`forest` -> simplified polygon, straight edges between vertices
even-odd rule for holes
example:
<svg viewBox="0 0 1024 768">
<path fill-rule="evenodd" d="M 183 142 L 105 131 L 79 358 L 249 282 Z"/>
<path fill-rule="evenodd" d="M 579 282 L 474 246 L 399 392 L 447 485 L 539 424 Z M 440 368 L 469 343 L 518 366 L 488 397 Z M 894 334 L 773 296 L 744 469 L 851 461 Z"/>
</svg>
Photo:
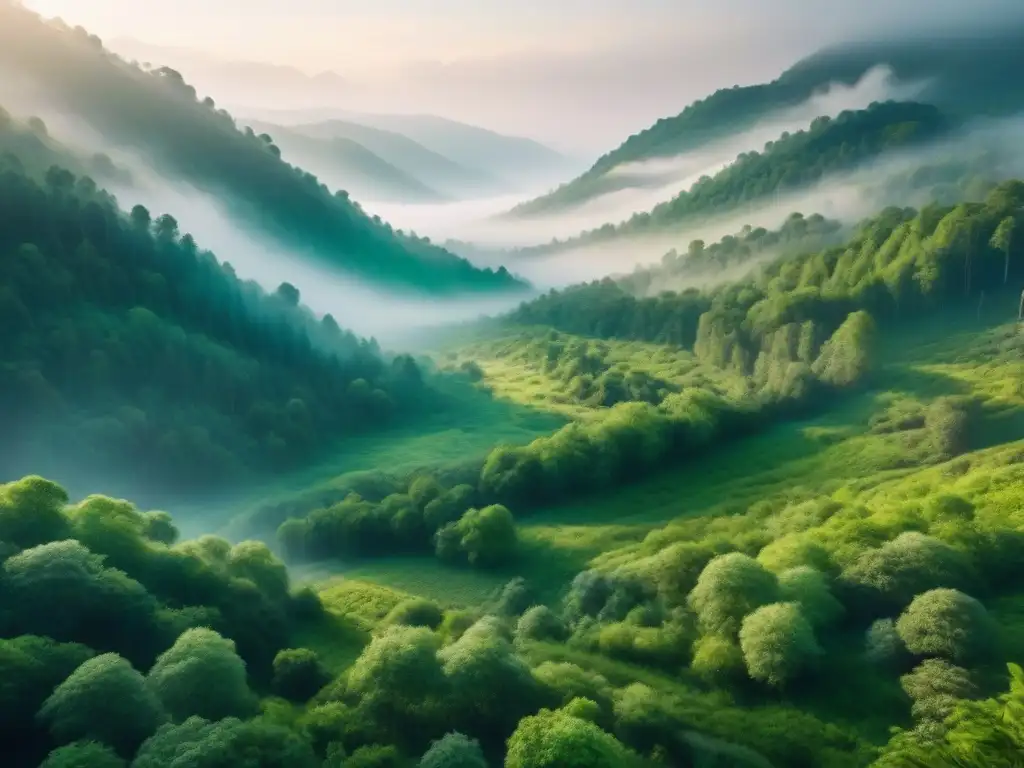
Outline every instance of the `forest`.
<svg viewBox="0 0 1024 768">
<path fill-rule="evenodd" d="M 867 109 L 844 111 L 834 119 L 824 116 L 815 119 L 807 129 L 792 134 L 783 133 L 778 140 L 767 144 L 762 152 L 741 153 L 734 163 L 713 176 L 702 177 L 691 187 L 645 213 L 637 213 L 617 226 L 610 223 L 572 239 L 520 250 L 523 256 L 628 236 L 653 232 L 683 223 L 701 215 L 720 214 L 773 195 L 794 192 L 821 180 L 829 174 L 853 170 L 886 153 L 922 146 L 949 134 L 953 127 L 945 115 L 933 105 L 893 101 L 874 104 Z"/>
<path fill-rule="evenodd" d="M 398 232 L 377 217 L 370 218 L 343 190 L 332 192 L 312 174 L 284 162 L 271 137 L 240 128 L 228 112 L 218 109 L 210 96 L 202 99 L 177 71 L 164 67 L 146 71 L 109 53 L 95 35 L 54 22 L 47 23 L 20 5 L 0 2 L 0 71 L 29 71 L 48 97 L 101 132 L 112 144 L 141 149 L 152 162 L 172 179 L 181 179 L 220 197 L 247 228 L 258 228 L 273 239 L 332 268 L 412 292 L 439 293 L 514 290 L 523 285 L 504 270 L 480 269 L 419 237 Z"/>
<path fill-rule="evenodd" d="M 131 169 L 56 139 L 43 120 L 0 113 L 0 763 L 20 768 L 1019 768 L 1024 743 L 1024 180 L 1007 179 L 1000 149 L 909 163 L 897 188 L 920 194 L 858 221 L 794 211 L 773 229 L 748 224 L 713 242 L 680 242 L 659 260 L 591 282 L 535 292 L 503 313 L 443 327 L 396 351 L 346 329 L 355 311 L 339 299 L 334 314 L 313 312 L 297 283 L 260 284 L 245 275 L 241 255 L 210 252 L 170 213 L 130 202 Z M 357 203 L 282 161 L 271 138 L 245 132 L 171 70 L 143 69 L 116 58 L 85 30 L 43 23 L 16 3 L 0 3 L 6 40 L 102 130 L 205 189 L 266 212 L 266 236 L 302 239 L 362 276 L 437 293 L 513 285 L 508 272 L 486 272 L 363 214 Z M 967 114 L 994 108 L 999 87 L 967 93 L 995 63 L 1020 54 L 998 48 L 969 67 L 954 44 L 930 101 L 890 101 L 816 120 L 623 226 L 629 232 L 697 219 L 853 168 L 896 148 L 938 147 Z M 823 51 L 764 87 L 720 91 L 599 160 L 593 179 L 624 160 L 688 150 L 806 97 L 823 78 L 859 78 L 885 46 Z M 939 70 L 922 49 L 908 46 L 892 65 L 906 77 Z"/>
<path fill-rule="evenodd" d="M 733 136 L 789 108 L 799 106 L 815 94 L 838 85 L 852 86 L 876 67 L 883 67 L 904 83 L 913 83 L 921 89 L 919 100 L 935 105 L 960 117 L 1012 115 L 1022 106 L 1020 94 L 1012 83 L 1005 82 L 998 73 L 1021 66 L 1021 32 L 1012 26 L 1002 30 L 990 30 L 986 36 L 949 35 L 938 44 L 928 37 L 841 44 L 820 51 L 798 62 L 771 82 L 723 88 L 687 106 L 680 114 L 657 120 L 653 125 L 627 138 L 621 145 L 601 157 L 584 174 L 547 194 L 516 206 L 511 213 L 521 216 L 543 215 L 576 205 L 616 189 L 616 178 L 607 172 L 617 167 L 661 157 L 671 157 L 700 149 L 714 141 Z"/>
<path fill-rule="evenodd" d="M 25 175 L 18 160 L 0 160 L 0 317 L 5 330 L 0 346 L 0 402 L 8 444 L 21 443 L 23 450 L 3 456 L 4 472 L 38 462 L 87 461 L 91 471 L 107 474 L 129 468 L 155 490 L 237 483 L 256 472 L 277 471 L 305 463 L 353 433 L 410 417 L 430 398 L 422 371 L 409 356 L 385 357 L 373 341 L 359 340 L 328 315 L 320 319 L 301 306 L 299 290 L 285 283 L 270 295 L 203 250 L 170 214 L 154 215 L 139 205 L 126 214 L 90 179 L 53 166 L 39 182 Z"/>
</svg>

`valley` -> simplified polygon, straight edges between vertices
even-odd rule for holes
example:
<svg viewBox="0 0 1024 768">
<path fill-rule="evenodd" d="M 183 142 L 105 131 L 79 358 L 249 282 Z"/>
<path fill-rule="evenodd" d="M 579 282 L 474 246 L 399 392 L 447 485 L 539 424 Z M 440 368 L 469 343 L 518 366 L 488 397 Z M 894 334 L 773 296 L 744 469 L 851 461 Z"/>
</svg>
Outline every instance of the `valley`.
<svg viewBox="0 0 1024 768">
<path fill-rule="evenodd" d="M 450 42 L 460 35 L 407 6 L 376 19 L 335 10 L 252 6 L 249 15 L 195 7 L 186 21 L 161 15 L 164 43 L 125 39 L 146 32 L 128 11 L 105 20 L 82 6 L 0 0 L 0 763 L 29 768 L 1013 768 L 1024 755 L 1024 162 L 1019 142 L 1024 89 L 1004 73 L 1019 65 L 1024 16 L 991 6 L 988 27 L 933 10 L 942 26 L 873 26 L 870 40 L 825 34 L 813 53 L 796 47 L 784 72 L 663 107 L 664 116 L 601 156 L 580 176 L 571 127 L 559 146 L 470 120 L 472 96 L 457 110 L 428 84 L 475 61 L 469 53 L 426 64 L 400 31 L 415 22 Z M 491 45 L 476 74 L 510 102 L 529 79 L 521 60 Z M 388 112 L 369 108 L 356 65 L 385 69 L 407 72 Z M 578 50 L 545 61 L 550 86 L 589 97 Z M 314 67 L 338 48 L 345 39 L 350 73 Z M 438 114 L 414 113 L 408 93 L 436 100 Z M 362 45 L 383 28 L 396 35 L 383 52 Z M 203 42 L 226 22 L 239 36 L 229 44 Z M 622 7 L 610 18 L 642 35 Z M 647 60 L 618 51 L 624 72 Z M 181 60 L 198 80 L 156 60 Z"/>
</svg>

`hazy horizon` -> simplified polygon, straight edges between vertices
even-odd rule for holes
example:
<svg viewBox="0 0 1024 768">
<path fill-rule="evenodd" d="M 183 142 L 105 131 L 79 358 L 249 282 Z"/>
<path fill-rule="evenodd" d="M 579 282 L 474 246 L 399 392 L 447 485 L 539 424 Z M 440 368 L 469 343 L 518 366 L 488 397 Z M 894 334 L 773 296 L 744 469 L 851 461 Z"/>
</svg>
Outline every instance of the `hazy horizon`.
<svg viewBox="0 0 1024 768">
<path fill-rule="evenodd" d="M 295 0 L 286 6 L 268 0 L 210 3 L 188 0 L 164 7 L 121 0 L 25 0 L 26 7 L 88 28 L 125 56 L 148 52 L 160 63 L 179 68 L 203 92 L 232 109 L 321 108 L 366 112 L 435 114 L 509 134 L 533 138 L 572 153 L 596 157 L 659 118 L 669 116 L 717 88 L 770 80 L 798 59 L 823 46 L 856 38 L 995 23 L 1006 15 L 1024 16 L 1018 0 L 984 0 L 969 7 L 951 0 L 908 0 L 897 7 L 875 0 L 857 6 L 790 0 L 767 7 L 752 0 L 725 0 L 711 4 L 698 0 L 570 1 L 552 5 L 530 0 L 513 5 L 461 0 L 379 0 L 371 7 L 350 1 Z M 330 71 L 339 77 L 298 90 L 293 83 L 247 82 L 241 63 L 290 67 L 310 77 Z"/>
</svg>

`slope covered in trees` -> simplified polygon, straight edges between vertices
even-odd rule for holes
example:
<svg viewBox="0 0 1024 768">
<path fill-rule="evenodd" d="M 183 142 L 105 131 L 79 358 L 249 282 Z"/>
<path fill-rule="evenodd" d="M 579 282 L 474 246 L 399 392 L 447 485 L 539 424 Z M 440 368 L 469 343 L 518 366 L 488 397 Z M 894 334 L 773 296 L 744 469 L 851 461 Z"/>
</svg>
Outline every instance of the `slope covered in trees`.
<svg viewBox="0 0 1024 768">
<path fill-rule="evenodd" d="M 229 114 L 216 109 L 211 99 L 201 100 L 179 74 L 166 68 L 148 72 L 127 63 L 105 50 L 99 40 L 86 32 L 43 21 L 17 4 L 0 3 L 0 69 L 14 77 L 25 77 L 42 91 L 42 101 L 88 122 L 112 144 L 134 147 L 167 176 L 181 179 L 222 196 L 239 221 L 328 266 L 372 281 L 412 291 L 435 292 L 510 290 L 522 286 L 504 270 L 481 270 L 423 239 L 397 234 L 386 223 L 367 217 L 343 190 L 333 194 L 313 176 L 280 160 L 280 150 L 265 139 L 241 131 Z"/>
<path fill-rule="evenodd" d="M 273 296 L 242 280 L 182 232 L 171 215 L 154 216 L 138 205 L 127 215 L 91 180 L 53 166 L 38 183 L 0 159 L 0 316 L 4 331 L 0 346 L 0 401 L 4 424 L 3 474 L 34 465 L 59 469 L 69 462 L 110 475 L 135 476 L 140 487 L 184 490 L 190 486 L 221 485 L 256 471 L 275 471 L 302 465 L 350 433 L 381 426 L 426 396 L 421 373 L 410 358 L 383 359 L 376 346 L 341 330 L 330 315 L 320 320 L 299 304 L 299 291 L 284 283 Z"/>
<path fill-rule="evenodd" d="M 1010 27 L 964 36 L 950 35 L 939 41 L 926 37 L 898 38 L 881 42 L 850 44 L 828 48 L 802 60 L 771 82 L 723 89 L 688 106 L 680 114 L 659 120 L 652 126 L 628 138 L 622 145 L 598 159 L 586 173 L 548 194 L 517 207 L 513 214 L 536 215 L 555 212 L 616 189 L 616 177 L 607 175 L 611 169 L 631 163 L 679 155 L 743 131 L 779 111 L 802 104 L 815 93 L 837 84 L 852 85 L 875 67 L 889 67 L 900 82 L 921 87 L 917 99 L 942 107 L 957 115 L 1010 115 L 1024 107 L 1024 99 L 1015 84 L 999 74 L 1024 65 L 1021 53 L 1024 31 Z"/>
<path fill-rule="evenodd" d="M 735 162 L 712 177 L 705 177 L 670 200 L 654 207 L 650 212 L 638 213 L 619 225 L 608 224 L 567 241 L 553 241 L 550 245 L 521 250 L 521 254 L 527 255 L 664 230 L 697 217 L 726 213 L 741 205 L 805 188 L 830 174 L 851 171 L 889 152 L 914 148 L 946 135 L 953 125 L 935 106 L 910 102 L 886 102 L 871 105 L 868 109 L 843 112 L 834 119 L 818 117 L 807 130 L 784 135 L 765 146 L 764 152 L 752 152 L 740 155 Z"/>
</svg>

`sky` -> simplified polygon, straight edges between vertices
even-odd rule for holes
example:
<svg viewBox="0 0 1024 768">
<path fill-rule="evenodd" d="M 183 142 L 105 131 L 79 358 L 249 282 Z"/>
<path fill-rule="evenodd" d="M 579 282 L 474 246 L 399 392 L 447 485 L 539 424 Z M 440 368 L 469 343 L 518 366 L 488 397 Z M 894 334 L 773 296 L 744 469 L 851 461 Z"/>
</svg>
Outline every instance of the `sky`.
<svg viewBox="0 0 1024 768">
<path fill-rule="evenodd" d="M 957 28 L 1024 11 L 1024 0 L 694 0 L 308 0 L 27 0 L 25 4 L 46 16 L 58 16 L 93 31 L 116 49 L 149 46 L 150 57 L 177 68 L 220 103 L 235 107 L 322 106 L 312 102 L 336 99 L 334 106 L 366 111 L 431 112 L 589 152 L 609 148 L 659 117 L 677 113 L 688 103 L 720 87 L 770 80 L 796 60 L 822 46 L 844 39 L 905 32 L 927 26 Z M 327 95 L 284 86 L 259 93 L 238 84 L 211 65 L 210 59 L 261 62 L 294 67 L 306 73 L 338 72 L 349 86 Z"/>
</svg>

